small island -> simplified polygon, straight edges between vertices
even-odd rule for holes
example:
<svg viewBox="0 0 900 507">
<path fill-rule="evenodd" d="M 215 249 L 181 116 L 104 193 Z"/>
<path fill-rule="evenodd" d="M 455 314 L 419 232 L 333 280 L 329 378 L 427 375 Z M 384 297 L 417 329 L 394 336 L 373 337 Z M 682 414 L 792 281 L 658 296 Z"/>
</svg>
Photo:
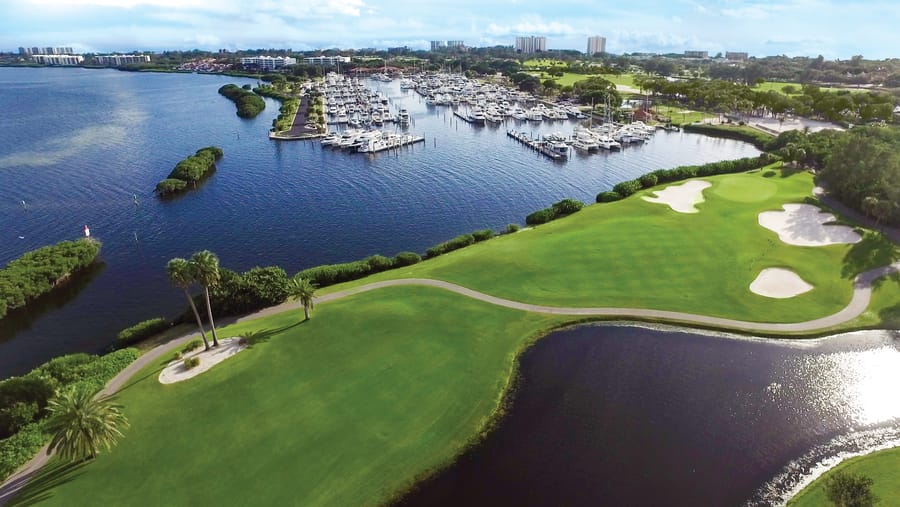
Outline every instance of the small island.
<svg viewBox="0 0 900 507">
<path fill-rule="evenodd" d="M 218 93 L 224 96 L 234 102 L 237 108 L 237 115 L 242 118 L 254 118 L 265 109 L 265 101 L 258 95 L 249 90 L 240 87 L 234 84 L 227 84 L 219 88 Z"/>
<path fill-rule="evenodd" d="M 189 183 L 193 183 L 192 187 L 196 189 L 196 183 L 210 174 L 215 168 L 215 164 L 224 154 L 221 148 L 214 146 L 209 146 L 199 150 L 194 154 L 179 162 L 165 179 L 157 183 L 155 191 L 161 196 L 170 196 L 187 190 Z"/>
<path fill-rule="evenodd" d="M 100 251 L 101 243 L 91 238 L 83 238 L 75 241 L 64 241 L 57 244 L 43 247 L 25 253 L 20 257 L 9 262 L 4 268 L 0 269 L 0 319 L 6 316 L 8 311 L 23 307 L 40 296 L 50 292 L 70 279 L 72 275 L 94 263 Z"/>
</svg>

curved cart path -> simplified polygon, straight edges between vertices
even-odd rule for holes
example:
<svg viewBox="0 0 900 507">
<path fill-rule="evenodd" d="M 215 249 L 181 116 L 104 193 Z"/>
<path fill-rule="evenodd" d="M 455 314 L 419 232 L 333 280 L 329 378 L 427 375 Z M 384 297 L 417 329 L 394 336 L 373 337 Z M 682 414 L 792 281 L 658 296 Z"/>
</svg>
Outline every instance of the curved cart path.
<svg viewBox="0 0 900 507">
<path fill-rule="evenodd" d="M 317 297 L 314 302 L 319 304 L 378 289 L 397 286 L 425 286 L 443 289 L 478 300 L 503 307 L 530 312 L 560 315 L 583 316 L 600 316 L 643 319 L 659 319 L 681 324 L 693 324 L 747 331 L 770 332 L 811 332 L 836 326 L 849 321 L 861 315 L 869 305 L 874 280 L 893 273 L 900 273 L 900 261 L 861 273 L 855 278 L 853 295 L 848 305 L 832 315 L 808 321 L 795 323 L 770 323 L 745 321 L 672 311 L 632 308 L 598 307 L 558 307 L 523 303 L 486 294 L 449 282 L 434 279 L 412 278 L 390 280 L 372 283 Z M 148 351 L 110 380 L 99 395 L 108 395 L 118 392 L 139 371 L 173 349 L 200 335 L 192 333 L 160 345 Z M 32 460 L 0 486 L 0 506 L 4 505 L 36 475 L 39 470 L 49 459 L 46 445 Z M 235 320 L 241 322 L 297 308 L 296 302 L 287 302 Z"/>
</svg>

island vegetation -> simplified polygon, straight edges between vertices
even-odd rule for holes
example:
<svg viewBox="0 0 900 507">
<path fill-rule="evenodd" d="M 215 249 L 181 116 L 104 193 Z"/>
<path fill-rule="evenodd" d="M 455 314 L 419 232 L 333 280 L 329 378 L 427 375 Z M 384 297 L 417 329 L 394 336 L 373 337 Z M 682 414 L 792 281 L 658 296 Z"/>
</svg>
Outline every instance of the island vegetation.
<svg viewBox="0 0 900 507">
<path fill-rule="evenodd" d="M 258 95 L 234 84 L 226 84 L 219 88 L 218 93 L 224 96 L 236 104 L 237 111 L 237 115 L 242 118 L 254 118 L 265 109 L 265 101 Z"/>
<path fill-rule="evenodd" d="M 160 196 L 167 196 L 179 193 L 187 190 L 190 184 L 192 188 L 196 188 L 196 183 L 208 176 L 215 168 L 215 163 L 225 155 L 220 147 L 210 146 L 199 150 L 194 154 L 179 162 L 165 179 L 158 183 L 155 190 Z"/>
<path fill-rule="evenodd" d="M 98 256 L 101 248 L 101 243 L 94 239 L 85 238 L 73 241 L 65 241 L 28 252 L 10 262 L 0 270 L 0 318 L 6 316 L 9 311 L 24 307 L 31 301 L 42 295 L 50 292 L 56 287 L 64 283 L 73 275 L 94 263 Z"/>
</svg>

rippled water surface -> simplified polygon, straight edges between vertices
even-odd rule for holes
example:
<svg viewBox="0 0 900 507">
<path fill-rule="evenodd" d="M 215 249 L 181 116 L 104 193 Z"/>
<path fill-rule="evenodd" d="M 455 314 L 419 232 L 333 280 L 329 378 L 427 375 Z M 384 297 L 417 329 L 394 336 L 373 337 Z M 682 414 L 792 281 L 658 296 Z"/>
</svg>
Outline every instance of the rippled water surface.
<svg viewBox="0 0 900 507">
<path fill-rule="evenodd" d="M 316 264 L 350 261 L 375 253 L 391 255 L 404 250 L 419 251 L 463 232 L 488 227 L 498 230 L 513 222 L 522 223 L 526 214 L 567 196 L 588 201 L 617 182 L 659 168 L 755 155 L 759 152 L 745 143 L 680 133 L 660 133 L 646 145 L 620 153 L 579 156 L 564 164 L 549 161 L 506 138 L 505 128 L 474 127 L 455 121 L 448 108 L 428 108 L 415 92 L 399 90 L 399 83 L 371 83 L 387 93 L 394 108 L 406 107 L 412 116 L 412 130 L 428 141 L 400 154 L 356 155 L 331 151 L 311 142 L 272 142 L 265 136 L 279 105 L 267 98 L 267 109 L 254 120 L 238 119 L 233 104 L 215 92 L 224 83 L 252 84 L 252 80 L 222 76 L 117 72 L 112 70 L 1 68 L 0 77 L 0 253 L 3 263 L 30 249 L 79 236 L 85 223 L 103 243 L 103 266 L 80 291 L 72 291 L 0 322 L 0 377 L 25 371 L 45 359 L 65 352 L 103 350 L 121 328 L 147 318 L 172 315 L 184 308 L 181 293 L 167 284 L 163 270 L 168 259 L 208 248 L 218 254 L 224 267 L 243 271 L 257 265 L 281 265 L 290 273 Z M 220 145 L 226 153 L 215 174 L 196 191 L 172 201 L 161 202 L 152 195 L 153 188 L 179 160 L 206 145 Z M 571 122 L 518 127 L 536 134 L 572 130 Z"/>
<path fill-rule="evenodd" d="M 794 490 L 841 456 L 900 443 L 900 403 L 895 388 L 900 380 L 900 332 L 871 331 L 808 342 L 784 342 L 731 338 L 660 329 L 603 325 L 580 327 L 555 333 L 541 340 L 521 357 L 521 385 L 507 417 L 485 441 L 403 501 L 404 505 L 655 505 L 682 506 L 779 505 Z"/>
</svg>

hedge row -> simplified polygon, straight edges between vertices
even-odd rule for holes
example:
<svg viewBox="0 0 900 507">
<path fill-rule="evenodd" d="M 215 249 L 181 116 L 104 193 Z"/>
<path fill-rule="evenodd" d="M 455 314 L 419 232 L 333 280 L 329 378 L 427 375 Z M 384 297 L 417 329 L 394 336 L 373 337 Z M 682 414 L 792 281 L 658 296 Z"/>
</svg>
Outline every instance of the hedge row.
<svg viewBox="0 0 900 507">
<path fill-rule="evenodd" d="M 128 345 L 145 339 L 162 332 L 170 327 L 169 321 L 162 317 L 146 320 L 124 329 L 117 334 L 117 346 L 123 346 Z"/>
<path fill-rule="evenodd" d="M 27 252 L 18 258 L 11 261 L 0 271 L 0 318 L 4 317 L 8 311 L 25 306 L 30 301 L 51 290 L 73 273 L 88 266 L 94 262 L 100 251 L 101 243 L 92 239 L 85 238 L 74 241 L 66 241 Z"/>
<path fill-rule="evenodd" d="M 526 224 L 531 225 L 539 225 L 574 213 L 582 209 L 584 205 L 582 202 L 568 198 L 555 203 L 551 207 L 536 211 L 526 216 Z"/>
<path fill-rule="evenodd" d="M 258 95 L 250 91 L 244 89 L 234 84 L 227 84 L 219 88 L 218 93 L 233 101 L 237 108 L 237 115 L 242 118 L 253 118 L 265 109 L 265 101 Z"/>
<path fill-rule="evenodd" d="M 179 162 L 165 179 L 159 182 L 156 186 L 156 191 L 161 195 L 166 195 L 181 192 L 187 188 L 188 183 L 195 183 L 201 180 L 211 171 L 215 169 L 215 163 L 223 157 L 223 151 L 220 147 L 211 146 L 199 149 L 195 154 Z"/>
<path fill-rule="evenodd" d="M 416 264 L 422 260 L 418 254 L 411 252 L 402 252 L 391 258 L 380 255 L 374 255 L 362 260 L 344 263 L 317 266 L 300 271 L 296 276 L 308 280 L 319 287 L 321 287 L 358 279 L 376 273 L 400 267 Z"/>
<path fill-rule="evenodd" d="M 767 150 L 775 137 L 771 135 L 748 126 L 725 126 L 705 124 L 687 124 L 682 126 L 684 131 L 704 134 L 709 136 L 739 140 L 752 144 L 760 150 Z"/>
<path fill-rule="evenodd" d="M 661 169 L 643 175 L 637 179 L 621 182 L 614 186 L 612 190 L 599 193 L 596 197 L 597 203 L 612 202 L 627 197 L 642 189 L 649 188 L 661 183 L 668 183 L 692 178 L 722 174 L 744 172 L 760 168 L 772 163 L 778 159 L 769 153 L 762 153 L 761 156 L 715 162 L 697 166 L 681 166 L 671 169 Z"/>
</svg>

